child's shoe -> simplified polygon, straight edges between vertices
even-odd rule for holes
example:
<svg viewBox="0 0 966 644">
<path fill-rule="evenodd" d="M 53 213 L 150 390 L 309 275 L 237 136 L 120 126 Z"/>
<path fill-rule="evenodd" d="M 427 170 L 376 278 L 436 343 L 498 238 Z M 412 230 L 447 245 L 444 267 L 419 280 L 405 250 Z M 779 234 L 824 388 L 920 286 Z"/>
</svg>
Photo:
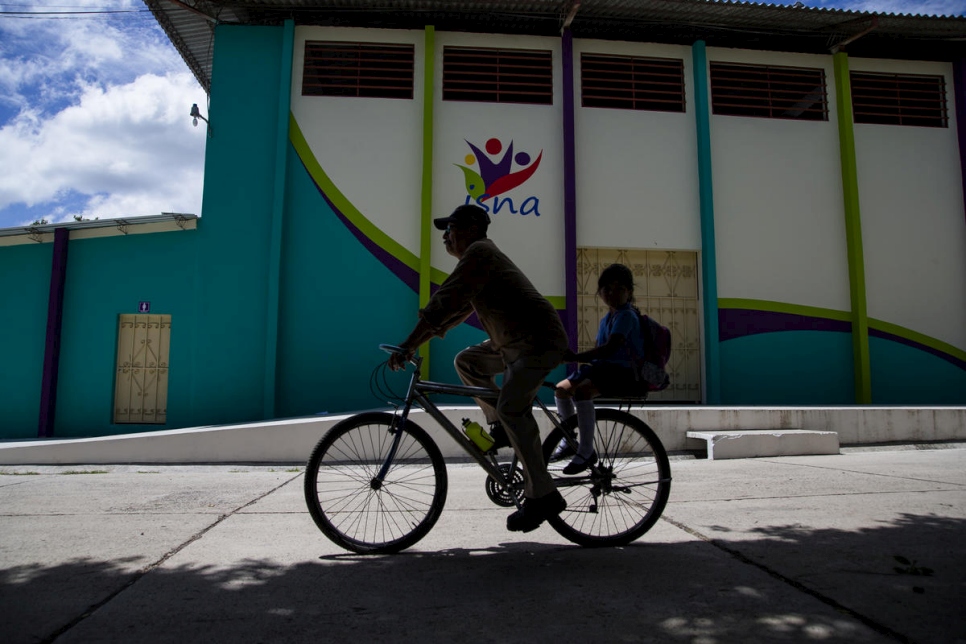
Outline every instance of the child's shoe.
<svg viewBox="0 0 966 644">
<path fill-rule="evenodd" d="M 584 457 L 578 454 L 571 461 L 562 471 L 564 475 L 570 475 L 577 474 L 586 470 L 596 463 L 599 460 L 595 450 L 588 457 Z"/>
</svg>

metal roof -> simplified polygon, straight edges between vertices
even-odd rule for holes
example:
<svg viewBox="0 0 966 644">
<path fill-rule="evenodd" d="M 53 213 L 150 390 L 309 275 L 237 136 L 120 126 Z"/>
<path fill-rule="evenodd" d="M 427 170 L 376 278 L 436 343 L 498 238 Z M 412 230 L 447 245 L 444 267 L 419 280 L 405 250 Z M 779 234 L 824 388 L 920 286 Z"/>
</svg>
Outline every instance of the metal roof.
<svg viewBox="0 0 966 644">
<path fill-rule="evenodd" d="M 279 24 L 290 17 L 299 25 L 324 25 L 381 28 L 420 29 L 429 24 L 441 31 L 558 35 L 576 5 L 570 26 L 574 37 L 683 44 L 704 40 L 708 46 L 815 53 L 829 53 L 836 45 L 848 41 L 845 49 L 851 56 L 946 61 L 963 58 L 966 38 L 966 17 L 883 14 L 845 10 L 716 0 L 449 0 L 143 0 L 206 91 L 210 90 L 214 26 L 221 23 L 248 24 Z"/>
</svg>

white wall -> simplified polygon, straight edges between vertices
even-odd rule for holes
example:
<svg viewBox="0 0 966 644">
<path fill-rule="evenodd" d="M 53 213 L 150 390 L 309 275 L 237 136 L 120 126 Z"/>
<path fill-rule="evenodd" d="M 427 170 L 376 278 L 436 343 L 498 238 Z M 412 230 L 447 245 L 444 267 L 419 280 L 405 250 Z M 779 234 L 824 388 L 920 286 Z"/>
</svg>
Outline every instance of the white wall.
<svg viewBox="0 0 966 644">
<path fill-rule="evenodd" d="M 467 140 L 482 150 L 487 140 L 497 137 L 506 149 L 513 141 L 514 153 L 527 152 L 533 161 L 542 150 L 542 161 L 533 176 L 520 186 L 499 197 L 511 199 L 517 211 L 527 198 L 537 197 L 539 214 L 512 214 L 507 206 L 491 216 L 490 237 L 523 271 L 545 296 L 563 296 L 565 292 L 564 257 L 563 166 L 562 127 L 562 78 L 560 40 L 556 38 L 436 32 L 437 51 L 434 114 L 434 212 L 444 215 L 465 202 L 467 194 L 463 171 L 455 165 L 467 165 L 464 158 L 471 153 Z M 447 46 L 547 50 L 552 52 L 553 84 L 553 105 L 531 105 L 453 101 L 442 101 L 442 68 L 443 50 Z M 432 261 L 434 267 L 450 273 L 456 261 L 446 254 L 441 241 L 441 233 L 434 231 Z M 502 153 L 490 157 L 497 161 Z M 514 163 L 513 172 L 521 167 Z"/>
<path fill-rule="evenodd" d="M 583 247 L 699 250 L 701 243 L 691 48 L 678 46 L 577 39 L 574 43 L 576 157 L 577 245 Z M 686 113 L 581 107 L 581 53 L 679 59 L 684 61 Z"/>
<path fill-rule="evenodd" d="M 851 311 L 838 131 L 835 107 L 836 97 L 832 56 L 825 56 L 708 48 L 709 61 L 792 66 L 825 69 L 829 120 L 808 121 L 712 115 L 711 128 L 718 292 L 721 298 L 748 298 Z"/>
<path fill-rule="evenodd" d="M 352 204 L 375 225 L 413 253 L 419 256 L 419 231 L 421 192 L 424 33 L 419 31 L 358 29 L 300 26 L 295 31 L 291 108 L 307 142 L 327 175 Z M 301 96 L 305 40 L 414 44 L 414 82 L 413 99 Z"/>
<path fill-rule="evenodd" d="M 966 291 L 963 286 L 966 269 L 966 229 L 956 123 L 952 66 L 946 63 L 849 59 L 851 71 L 940 75 L 945 77 L 949 128 L 862 124 L 854 125 L 867 292 L 868 315 L 930 336 L 966 350 Z"/>
</svg>

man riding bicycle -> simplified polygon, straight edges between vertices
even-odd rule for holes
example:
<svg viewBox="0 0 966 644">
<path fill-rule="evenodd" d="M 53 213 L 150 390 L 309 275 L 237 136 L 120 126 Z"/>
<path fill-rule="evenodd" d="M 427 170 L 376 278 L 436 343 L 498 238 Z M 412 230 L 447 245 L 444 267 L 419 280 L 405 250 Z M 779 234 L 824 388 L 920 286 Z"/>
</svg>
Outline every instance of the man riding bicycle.
<svg viewBox="0 0 966 644">
<path fill-rule="evenodd" d="M 488 387 L 500 391 L 496 406 L 476 398 L 490 425 L 502 424 L 523 468 L 525 477 L 525 497 L 522 508 L 507 517 L 507 529 L 528 532 L 537 528 L 546 518 L 559 514 L 567 505 L 549 475 L 542 452 L 538 427 L 532 412 L 533 400 L 547 376 L 561 362 L 568 347 L 567 336 L 556 310 L 536 289 L 524 274 L 486 235 L 490 219 L 485 210 L 475 205 L 460 205 L 450 216 L 433 220 L 437 229 L 444 230 L 443 241 L 447 252 L 459 260 L 453 271 L 419 313 L 419 320 L 404 342 L 399 345 L 406 353 L 390 356 L 389 365 L 393 370 L 402 369 L 418 347 L 435 336 L 441 337 L 475 312 L 490 339 L 461 351 L 454 360 L 457 373 L 465 385 Z M 497 388 L 495 376 L 503 373 L 503 388 Z"/>
</svg>

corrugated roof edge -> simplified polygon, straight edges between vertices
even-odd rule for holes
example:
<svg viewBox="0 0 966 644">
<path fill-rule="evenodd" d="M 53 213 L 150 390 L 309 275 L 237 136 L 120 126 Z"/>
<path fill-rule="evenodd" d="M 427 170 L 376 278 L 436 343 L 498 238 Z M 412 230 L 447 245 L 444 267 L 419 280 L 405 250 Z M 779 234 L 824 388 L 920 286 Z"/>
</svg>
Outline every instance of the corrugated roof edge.
<svg viewBox="0 0 966 644">
<path fill-rule="evenodd" d="M 852 15 L 859 17 L 876 15 L 880 16 L 923 18 L 962 19 L 966 22 L 966 16 L 954 14 L 920 14 L 871 11 L 863 11 L 833 7 L 817 7 L 805 5 L 797 6 L 797 4 L 745 2 L 737 0 L 704 0 L 710 4 L 762 7 L 781 9 L 792 9 L 798 11 L 807 11 L 847 15 Z"/>
<path fill-rule="evenodd" d="M 862 19 L 880 18 L 876 30 L 851 45 L 857 56 L 943 60 L 959 58 L 960 41 L 966 40 L 966 16 L 929 15 L 879 12 L 788 4 L 762 3 L 733 0 L 600 0 L 593 3 L 585 2 L 572 22 L 574 37 L 627 39 L 626 27 L 635 23 L 661 25 L 670 40 L 658 38 L 652 42 L 683 42 L 691 38 L 704 39 L 712 46 L 820 53 L 819 37 L 844 26 L 851 32 Z M 286 18 L 306 18 L 308 24 L 338 24 L 342 26 L 370 26 L 377 15 L 385 18 L 378 23 L 383 28 L 415 28 L 425 24 L 435 24 L 438 30 L 478 31 L 492 28 L 493 33 L 529 33 L 535 19 L 546 32 L 546 19 L 556 17 L 562 25 L 561 7 L 569 9 L 568 3 L 546 0 L 490 0 L 484 3 L 471 0 L 408 0 L 390 8 L 384 0 L 222 0 L 217 3 L 195 0 L 143 0 L 206 92 L 210 91 L 212 26 L 216 24 L 274 24 Z M 754 36 L 750 41 L 740 39 L 743 30 Z M 751 30 L 740 28 L 750 22 L 760 23 Z M 796 36 L 795 43 L 783 41 L 790 33 Z M 312 22 L 322 16 L 322 22 Z"/>
</svg>

